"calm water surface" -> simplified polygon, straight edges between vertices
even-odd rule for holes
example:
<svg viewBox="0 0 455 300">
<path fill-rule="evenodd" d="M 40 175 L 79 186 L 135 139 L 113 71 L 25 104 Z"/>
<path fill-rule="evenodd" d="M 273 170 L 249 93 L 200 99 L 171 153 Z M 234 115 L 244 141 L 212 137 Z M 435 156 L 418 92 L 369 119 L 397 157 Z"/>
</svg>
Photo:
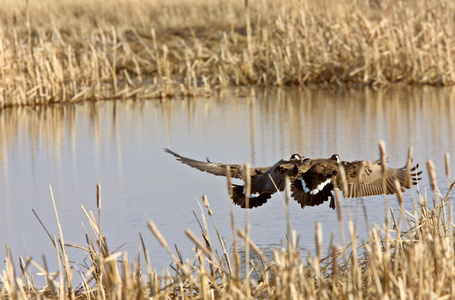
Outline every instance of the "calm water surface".
<svg viewBox="0 0 455 300">
<path fill-rule="evenodd" d="M 249 162 L 255 166 L 271 164 L 296 152 L 314 158 L 338 153 L 344 160 L 379 159 L 378 140 L 385 140 L 390 166 L 404 166 L 409 146 L 414 147 L 414 161 L 420 163 L 424 170 L 419 190 L 424 193 L 429 186 L 425 165 L 427 158 L 435 162 L 440 189 L 446 190 L 444 155 L 446 151 L 454 156 L 455 120 L 455 89 L 405 87 L 374 91 L 367 89 L 330 91 L 318 90 L 283 90 L 247 92 L 230 91 L 216 97 L 160 101 L 113 101 L 86 103 L 81 105 L 10 109 L 0 110 L 0 237 L 0 257 L 6 257 L 4 244 L 8 244 L 14 257 L 30 256 L 40 263 L 44 254 L 51 269 L 57 270 L 52 243 L 31 210 L 36 212 L 50 233 L 58 235 L 51 195 L 52 189 L 66 243 L 85 244 L 85 232 L 93 232 L 80 206 L 96 214 L 96 183 L 102 184 L 101 226 L 111 251 L 126 243 L 119 251 L 127 251 L 132 260 L 136 259 L 140 246 L 139 232 L 143 236 L 153 267 L 159 270 L 168 267 L 171 260 L 148 229 L 147 220 L 153 220 L 170 245 L 178 246 L 184 257 L 191 258 L 193 245 L 183 232 L 188 229 L 199 235 L 200 229 L 195 217 L 201 218 L 200 202 L 203 194 L 207 194 L 219 231 L 229 245 L 233 244 L 230 215 L 231 207 L 225 179 L 201 172 L 181 164 L 163 151 L 163 147 L 171 147 L 182 155 L 202 160 L 207 157 L 216 162 L 240 163 Z M 290 219 L 292 227 L 300 238 L 300 248 L 315 253 L 315 222 L 321 222 L 324 234 L 324 248 L 328 249 L 331 238 L 335 244 L 342 244 L 336 212 L 328 208 L 328 204 L 302 209 L 293 201 L 290 205 Z M 248 211 L 252 239 L 266 252 L 283 245 L 286 233 L 286 213 L 279 195 L 274 195 L 265 206 Z M 384 196 L 348 200 L 343 208 L 345 225 L 348 210 L 355 219 L 360 238 L 365 238 L 366 227 L 381 226 L 385 218 Z M 417 187 L 405 193 L 405 208 L 411 211 L 417 198 Z M 81 271 L 84 254 L 81 250 L 70 249 L 69 256 Z M 239 228 L 244 228 L 245 210 L 233 206 L 235 222 Z M 389 196 L 388 205 L 395 208 L 398 204 L 395 196 Z M 212 226 L 211 237 L 215 242 L 216 236 Z"/>
</svg>

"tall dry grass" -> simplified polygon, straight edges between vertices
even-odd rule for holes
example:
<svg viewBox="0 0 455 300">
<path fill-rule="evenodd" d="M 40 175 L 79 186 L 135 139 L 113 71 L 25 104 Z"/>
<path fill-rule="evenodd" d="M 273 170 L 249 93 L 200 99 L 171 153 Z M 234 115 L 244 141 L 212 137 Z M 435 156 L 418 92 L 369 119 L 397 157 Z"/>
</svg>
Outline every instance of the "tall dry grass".
<svg viewBox="0 0 455 300">
<path fill-rule="evenodd" d="M 27 105 L 118 98 L 151 98 L 208 95 L 228 85 L 263 85 L 267 86 L 300 85 L 337 85 L 348 84 L 381 86 L 393 83 L 443 85 L 450 85 L 455 82 L 454 59 L 454 26 L 455 4 L 451 1 L 418 0 L 412 1 L 308 1 L 251 0 L 247 1 L 222 0 L 174 1 L 104 0 L 25 1 L 2 0 L 0 12 L 0 106 Z"/>
<path fill-rule="evenodd" d="M 429 199 L 419 196 L 420 203 L 411 211 L 404 211 L 403 206 L 399 206 L 400 215 L 395 215 L 392 209 L 385 222 L 390 226 L 374 227 L 369 231 L 367 241 L 358 241 L 354 220 L 342 214 L 342 210 L 338 204 L 338 217 L 343 235 L 343 222 L 348 221 L 346 246 L 330 245 L 328 257 L 322 257 L 322 224 L 318 222 L 315 226 L 316 250 L 314 254 L 303 254 L 298 245 L 298 234 L 289 227 L 286 246 L 281 249 L 275 249 L 272 257 L 264 254 L 249 235 L 248 224 L 244 230 L 237 228 L 232 216 L 233 248 L 232 253 L 218 232 L 214 216 L 207 198 L 202 199 L 200 220 L 201 228 L 200 237 L 190 231 L 185 232 L 195 246 L 195 261 L 182 258 L 179 252 L 171 249 L 155 224 L 151 220 L 148 227 L 168 253 L 173 262 L 173 267 L 162 276 L 155 272 L 149 260 L 147 246 L 142 242 L 146 266 L 141 265 L 139 261 L 131 261 L 125 253 L 111 253 L 101 231 L 101 188 L 97 186 L 97 213 L 88 212 L 82 207 L 93 232 L 86 235 L 86 245 L 65 245 L 55 202 L 52 196 L 59 231 L 57 235 L 47 232 L 54 245 L 59 264 L 59 270 L 49 270 L 27 257 L 19 257 L 19 268 L 14 263 L 7 247 L 6 267 L 0 273 L 0 298 L 19 299 L 39 298 L 104 299 L 124 298 L 183 299 L 193 298 L 212 299 L 270 299 L 356 299 L 360 298 L 419 299 L 448 299 L 453 295 L 455 286 L 454 219 L 451 195 L 454 184 L 450 179 L 449 156 L 446 155 L 447 193 L 440 193 L 431 160 L 427 164 L 434 199 Z M 75 274 L 65 249 L 71 246 L 87 253 L 87 269 L 79 271 L 80 281 L 79 285 L 72 285 Z M 40 287 L 34 286 L 33 267 L 45 275 L 47 285 Z M 209 223 L 213 223 L 214 233 L 209 231 Z M 239 245 L 242 241 L 244 245 L 242 255 Z"/>
</svg>

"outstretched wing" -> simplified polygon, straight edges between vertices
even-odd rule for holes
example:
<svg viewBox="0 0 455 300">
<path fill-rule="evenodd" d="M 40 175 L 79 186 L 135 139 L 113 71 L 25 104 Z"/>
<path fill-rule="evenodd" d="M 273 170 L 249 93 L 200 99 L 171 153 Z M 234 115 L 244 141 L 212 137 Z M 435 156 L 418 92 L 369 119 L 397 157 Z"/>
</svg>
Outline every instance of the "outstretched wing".
<svg viewBox="0 0 455 300">
<path fill-rule="evenodd" d="M 227 176 L 227 167 L 230 166 L 230 176 L 233 178 L 244 179 L 245 170 L 244 169 L 244 165 L 234 164 L 230 164 L 218 163 L 210 162 L 207 158 L 207 161 L 200 161 L 184 157 L 173 151 L 167 148 L 164 148 L 164 151 L 174 156 L 179 161 L 185 164 L 204 172 L 210 173 L 219 176 Z M 258 176 L 264 173 L 272 167 L 270 166 L 266 167 L 262 167 L 250 168 L 250 172 L 251 176 Z"/>
<path fill-rule="evenodd" d="M 184 157 L 173 151 L 167 148 L 164 148 L 164 151 L 174 156 L 179 161 L 189 166 L 197 169 L 201 171 L 210 173 L 219 176 L 227 176 L 227 166 L 230 166 L 231 177 L 241 179 L 243 179 L 244 168 L 243 165 L 232 164 L 214 163 L 207 160 L 207 162 L 195 160 L 190 158 Z"/>
<path fill-rule="evenodd" d="M 397 180 L 402 191 L 410 188 L 418 182 L 421 178 L 417 177 L 422 173 L 418 171 L 418 164 L 414 167 L 408 170 L 406 166 L 402 168 L 386 168 L 384 174 L 383 167 L 378 161 L 358 161 L 354 162 L 342 162 L 346 175 L 347 191 L 339 176 L 337 184 L 342 191 L 345 198 L 352 198 L 376 195 L 387 194 L 387 195 L 396 193 L 395 181 Z"/>
</svg>

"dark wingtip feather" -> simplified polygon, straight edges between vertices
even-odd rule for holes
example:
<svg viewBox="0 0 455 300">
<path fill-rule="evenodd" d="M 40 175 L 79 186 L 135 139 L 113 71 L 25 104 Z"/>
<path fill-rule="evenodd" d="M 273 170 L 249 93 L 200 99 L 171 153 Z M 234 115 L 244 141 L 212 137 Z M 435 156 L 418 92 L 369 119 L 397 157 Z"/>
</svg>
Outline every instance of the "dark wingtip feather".
<svg viewBox="0 0 455 300">
<path fill-rule="evenodd" d="M 168 148 L 164 148 L 164 152 L 168 153 L 172 155 L 178 159 L 182 158 L 181 157 L 175 150 L 172 150 Z"/>
<path fill-rule="evenodd" d="M 334 210 L 336 208 L 335 204 L 335 200 L 333 196 L 332 195 L 330 202 L 329 207 Z"/>
<path fill-rule="evenodd" d="M 177 153 L 173 151 L 168 148 L 163 148 L 164 150 L 164 152 L 174 155 Z"/>
</svg>

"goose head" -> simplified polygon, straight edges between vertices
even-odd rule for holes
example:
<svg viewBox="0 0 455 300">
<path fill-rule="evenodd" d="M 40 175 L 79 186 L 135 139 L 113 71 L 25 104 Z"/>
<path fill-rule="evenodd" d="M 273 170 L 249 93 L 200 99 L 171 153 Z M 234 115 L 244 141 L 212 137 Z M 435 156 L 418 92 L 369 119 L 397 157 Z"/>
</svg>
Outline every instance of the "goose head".
<svg viewBox="0 0 455 300">
<path fill-rule="evenodd" d="M 304 157 L 302 157 L 298 154 L 292 154 L 289 160 L 293 162 L 298 162 L 303 161 Z"/>
<path fill-rule="evenodd" d="M 333 154 L 330 159 L 335 161 L 337 162 L 341 162 L 340 156 L 337 154 Z"/>
</svg>

